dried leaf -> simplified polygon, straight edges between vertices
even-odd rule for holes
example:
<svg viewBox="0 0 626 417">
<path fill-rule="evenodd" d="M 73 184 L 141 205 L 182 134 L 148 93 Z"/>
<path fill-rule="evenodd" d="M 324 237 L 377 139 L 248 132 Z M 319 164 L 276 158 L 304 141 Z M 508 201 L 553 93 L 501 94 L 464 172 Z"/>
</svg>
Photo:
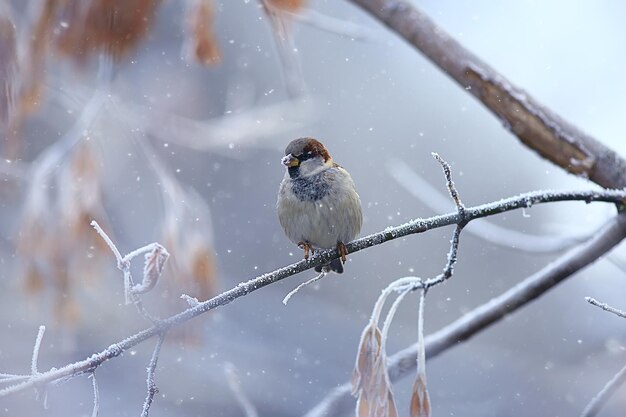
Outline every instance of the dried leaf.
<svg viewBox="0 0 626 417">
<path fill-rule="evenodd" d="M 219 47 L 214 30 L 214 13 L 212 0 L 195 0 L 189 9 L 187 19 L 189 28 L 191 45 L 190 50 L 196 60 L 205 65 L 211 65 L 219 63 L 221 59 Z"/>
<path fill-rule="evenodd" d="M 44 282 L 43 276 L 40 271 L 37 267 L 34 262 L 28 262 L 28 264 L 25 268 L 24 277 L 24 288 L 28 294 L 34 294 L 38 293 L 42 290 Z"/>
<path fill-rule="evenodd" d="M 270 5 L 278 9 L 291 12 L 296 12 L 305 6 L 305 0 L 266 0 Z"/>
<path fill-rule="evenodd" d="M 197 243 L 188 249 L 189 253 L 189 267 L 195 288 L 194 294 L 201 299 L 207 299 L 215 295 L 216 291 L 216 276 L 215 261 L 213 253 L 210 247 L 204 240 Z"/>
<path fill-rule="evenodd" d="M 369 417 L 370 413 L 370 409 L 368 400 L 367 399 L 366 395 L 362 394 L 357 398 L 356 413 L 357 417 Z"/>
<path fill-rule="evenodd" d="M 5 127 L 8 125 L 15 107 L 15 98 L 17 91 L 17 81 L 18 65 L 16 49 L 15 27 L 8 13 L 3 13 L 4 9 L 0 7 L 0 126 Z"/>
<path fill-rule="evenodd" d="M 57 291 L 55 305 L 55 316 L 59 323 L 71 326 L 75 326 L 79 322 L 80 316 L 80 308 L 75 298 L 70 294 L 62 294 Z"/>
<path fill-rule="evenodd" d="M 364 330 L 362 334 L 355 367 L 352 378 L 352 395 L 357 395 L 361 389 L 364 381 L 370 381 L 373 374 L 381 352 L 381 334 L 380 330 L 374 323 L 370 323 Z"/>
<path fill-rule="evenodd" d="M 352 394 L 358 396 L 356 413 L 358 417 L 397 417 L 397 410 L 388 375 L 384 353 L 382 347 L 382 337 L 381 332 L 375 322 L 371 321 L 365 329 L 362 335 L 355 367 L 352 378 Z"/>
<path fill-rule="evenodd" d="M 132 293 L 137 294 L 142 294 L 148 292 L 156 285 L 164 267 L 164 265 L 170 255 L 164 247 L 157 243 L 155 243 L 152 250 L 145 254 L 145 260 L 143 278 L 142 283 L 134 286 L 132 289 Z"/>
<path fill-rule="evenodd" d="M 410 406 L 410 417 L 430 417 L 431 408 L 430 405 L 430 401 L 426 383 L 419 374 L 414 383 L 412 390 L 412 394 Z"/>
<path fill-rule="evenodd" d="M 385 414 L 389 417 L 397 417 L 398 415 L 393 394 L 393 392 L 389 389 L 387 394 L 387 414 Z"/>
<path fill-rule="evenodd" d="M 410 406 L 410 417 L 430 417 L 431 408 L 429 396 L 427 388 L 425 366 L 426 362 L 425 357 L 424 320 L 424 310 L 426 291 L 422 289 L 420 296 L 418 314 L 417 368 L 417 375 L 413 386 L 412 395 Z"/>
<path fill-rule="evenodd" d="M 45 79 L 45 65 L 54 28 L 55 17 L 61 4 L 62 0 L 45 0 L 38 14 L 37 19 L 32 31 L 25 65 L 23 67 L 25 71 L 22 75 L 22 87 L 20 92 L 19 105 L 19 117 L 24 117 L 38 107 L 40 100 Z"/>
<path fill-rule="evenodd" d="M 107 53 L 118 61 L 127 56 L 147 34 L 153 22 L 160 0 L 70 0 L 65 8 L 67 28 L 59 37 L 57 48 L 81 64 L 91 55 L 95 55 L 101 52 Z"/>
</svg>

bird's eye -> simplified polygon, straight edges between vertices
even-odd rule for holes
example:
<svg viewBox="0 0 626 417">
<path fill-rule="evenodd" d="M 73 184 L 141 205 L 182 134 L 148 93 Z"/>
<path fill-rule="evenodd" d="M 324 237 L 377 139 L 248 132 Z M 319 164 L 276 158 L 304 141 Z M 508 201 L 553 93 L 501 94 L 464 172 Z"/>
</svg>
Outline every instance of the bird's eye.
<svg viewBox="0 0 626 417">
<path fill-rule="evenodd" d="M 312 152 L 307 152 L 302 154 L 297 157 L 301 162 L 310 159 L 314 156 Z"/>
</svg>

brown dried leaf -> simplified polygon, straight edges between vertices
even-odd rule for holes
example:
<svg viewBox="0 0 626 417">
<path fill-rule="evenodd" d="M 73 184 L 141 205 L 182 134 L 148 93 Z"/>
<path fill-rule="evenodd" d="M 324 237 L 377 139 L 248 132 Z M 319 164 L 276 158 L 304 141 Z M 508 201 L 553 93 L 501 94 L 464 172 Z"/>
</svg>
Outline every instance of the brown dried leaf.
<svg viewBox="0 0 626 417">
<path fill-rule="evenodd" d="M 57 183 L 60 216 L 65 224 L 74 243 L 81 247 L 95 245 L 98 251 L 109 251 L 104 241 L 94 234 L 90 225 L 92 220 L 96 220 L 99 224 L 106 225 L 106 217 L 103 205 L 102 179 L 100 173 L 98 160 L 89 142 L 84 142 L 74 150 L 71 156 L 71 160 L 66 163 L 56 179 Z"/>
<path fill-rule="evenodd" d="M 124 58 L 135 48 L 148 32 L 153 22 L 160 0 L 70 0 L 65 8 L 67 28 L 60 36 L 57 44 L 57 48 L 80 63 L 84 62 L 90 55 L 105 52 L 118 61 Z"/>
<path fill-rule="evenodd" d="M 365 381 L 371 381 L 381 352 L 381 341 L 382 337 L 380 329 L 374 323 L 370 323 L 364 330 L 361 339 L 355 367 L 352 378 L 352 395 L 357 395 L 362 388 Z"/>
<path fill-rule="evenodd" d="M 370 413 L 370 407 L 366 395 L 362 394 L 363 395 L 359 395 L 358 400 L 357 398 L 356 413 L 357 417 L 369 417 Z"/>
<path fill-rule="evenodd" d="M 352 378 L 352 394 L 358 396 L 356 413 L 358 417 L 397 417 L 397 411 L 386 365 L 386 358 L 382 350 L 382 337 L 380 329 L 374 322 L 370 322 L 363 332 L 356 363 Z"/>
<path fill-rule="evenodd" d="M 430 401 L 426 383 L 421 374 L 418 374 L 413 386 L 410 407 L 410 417 L 430 417 L 431 413 Z"/>
<path fill-rule="evenodd" d="M 278 9 L 290 12 L 296 12 L 305 6 L 305 0 L 267 0 L 268 4 Z"/>
<path fill-rule="evenodd" d="M 17 91 L 17 81 L 18 65 L 16 49 L 16 45 L 15 28 L 12 21 L 8 15 L 3 13 L 3 8 L 0 8 L 0 126 L 4 127 L 8 125 L 15 107 L 15 98 Z"/>
<path fill-rule="evenodd" d="M 187 17 L 190 35 L 191 46 L 193 55 L 197 61 L 205 65 L 213 65 L 219 63 L 221 59 L 219 47 L 214 30 L 214 13 L 212 0 L 196 0 L 190 8 Z"/>
<path fill-rule="evenodd" d="M 43 277 L 40 271 L 36 266 L 34 262 L 28 262 L 23 275 L 24 279 L 24 288 L 28 294 L 34 294 L 39 293 L 43 289 L 44 281 Z"/>
<path fill-rule="evenodd" d="M 61 6 L 62 0 L 45 0 L 40 10 L 30 38 L 30 42 L 26 62 L 28 63 L 24 67 L 25 71 L 22 77 L 22 88 L 20 92 L 18 116 L 22 118 L 32 111 L 39 105 L 45 78 L 45 65 L 52 36 L 54 29 L 55 17 L 58 11 Z"/>
<path fill-rule="evenodd" d="M 71 326 L 75 326 L 79 322 L 80 316 L 80 308 L 75 298 L 71 294 L 63 294 L 57 291 L 56 295 L 55 308 L 55 316 L 59 323 Z"/>
<path fill-rule="evenodd" d="M 391 417 L 396 417 L 398 416 L 397 409 L 395 404 L 395 400 L 393 394 L 393 393 L 389 388 L 387 395 L 387 412 L 386 416 Z"/>
<path fill-rule="evenodd" d="M 216 272 L 214 255 L 211 249 L 203 240 L 201 243 L 195 245 L 190 248 L 189 265 L 191 276 L 194 281 L 195 287 L 194 295 L 198 298 L 203 299 L 208 299 L 215 295 L 216 291 Z"/>
<path fill-rule="evenodd" d="M 148 292 L 156 285 L 164 267 L 165 263 L 169 257 L 169 253 L 164 247 L 157 243 L 155 243 L 152 250 L 145 254 L 145 260 L 143 278 L 142 283 L 134 286 L 131 291 L 135 294 L 142 294 Z"/>
</svg>

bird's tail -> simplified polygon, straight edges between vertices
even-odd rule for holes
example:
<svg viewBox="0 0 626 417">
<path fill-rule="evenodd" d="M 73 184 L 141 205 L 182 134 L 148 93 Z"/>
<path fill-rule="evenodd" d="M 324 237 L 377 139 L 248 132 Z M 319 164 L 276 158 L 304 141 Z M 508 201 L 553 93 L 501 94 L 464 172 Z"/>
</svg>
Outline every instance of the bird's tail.
<svg viewBox="0 0 626 417">
<path fill-rule="evenodd" d="M 342 263 L 340 258 L 331 260 L 329 264 L 324 265 L 315 267 L 315 271 L 319 273 L 323 270 L 327 272 L 330 271 L 336 272 L 336 273 L 340 274 L 344 272 L 343 264 Z"/>
</svg>

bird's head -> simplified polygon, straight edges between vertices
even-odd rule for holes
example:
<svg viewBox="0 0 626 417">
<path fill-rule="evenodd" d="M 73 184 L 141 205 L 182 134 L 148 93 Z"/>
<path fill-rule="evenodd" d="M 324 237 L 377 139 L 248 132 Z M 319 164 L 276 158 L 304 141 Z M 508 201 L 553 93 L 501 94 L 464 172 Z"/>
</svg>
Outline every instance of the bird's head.
<svg viewBox="0 0 626 417">
<path fill-rule="evenodd" d="M 315 139 L 306 137 L 293 140 L 285 149 L 285 156 L 281 161 L 287 168 L 291 178 L 306 177 L 317 174 L 333 166 L 333 161 L 323 144 Z"/>
</svg>

